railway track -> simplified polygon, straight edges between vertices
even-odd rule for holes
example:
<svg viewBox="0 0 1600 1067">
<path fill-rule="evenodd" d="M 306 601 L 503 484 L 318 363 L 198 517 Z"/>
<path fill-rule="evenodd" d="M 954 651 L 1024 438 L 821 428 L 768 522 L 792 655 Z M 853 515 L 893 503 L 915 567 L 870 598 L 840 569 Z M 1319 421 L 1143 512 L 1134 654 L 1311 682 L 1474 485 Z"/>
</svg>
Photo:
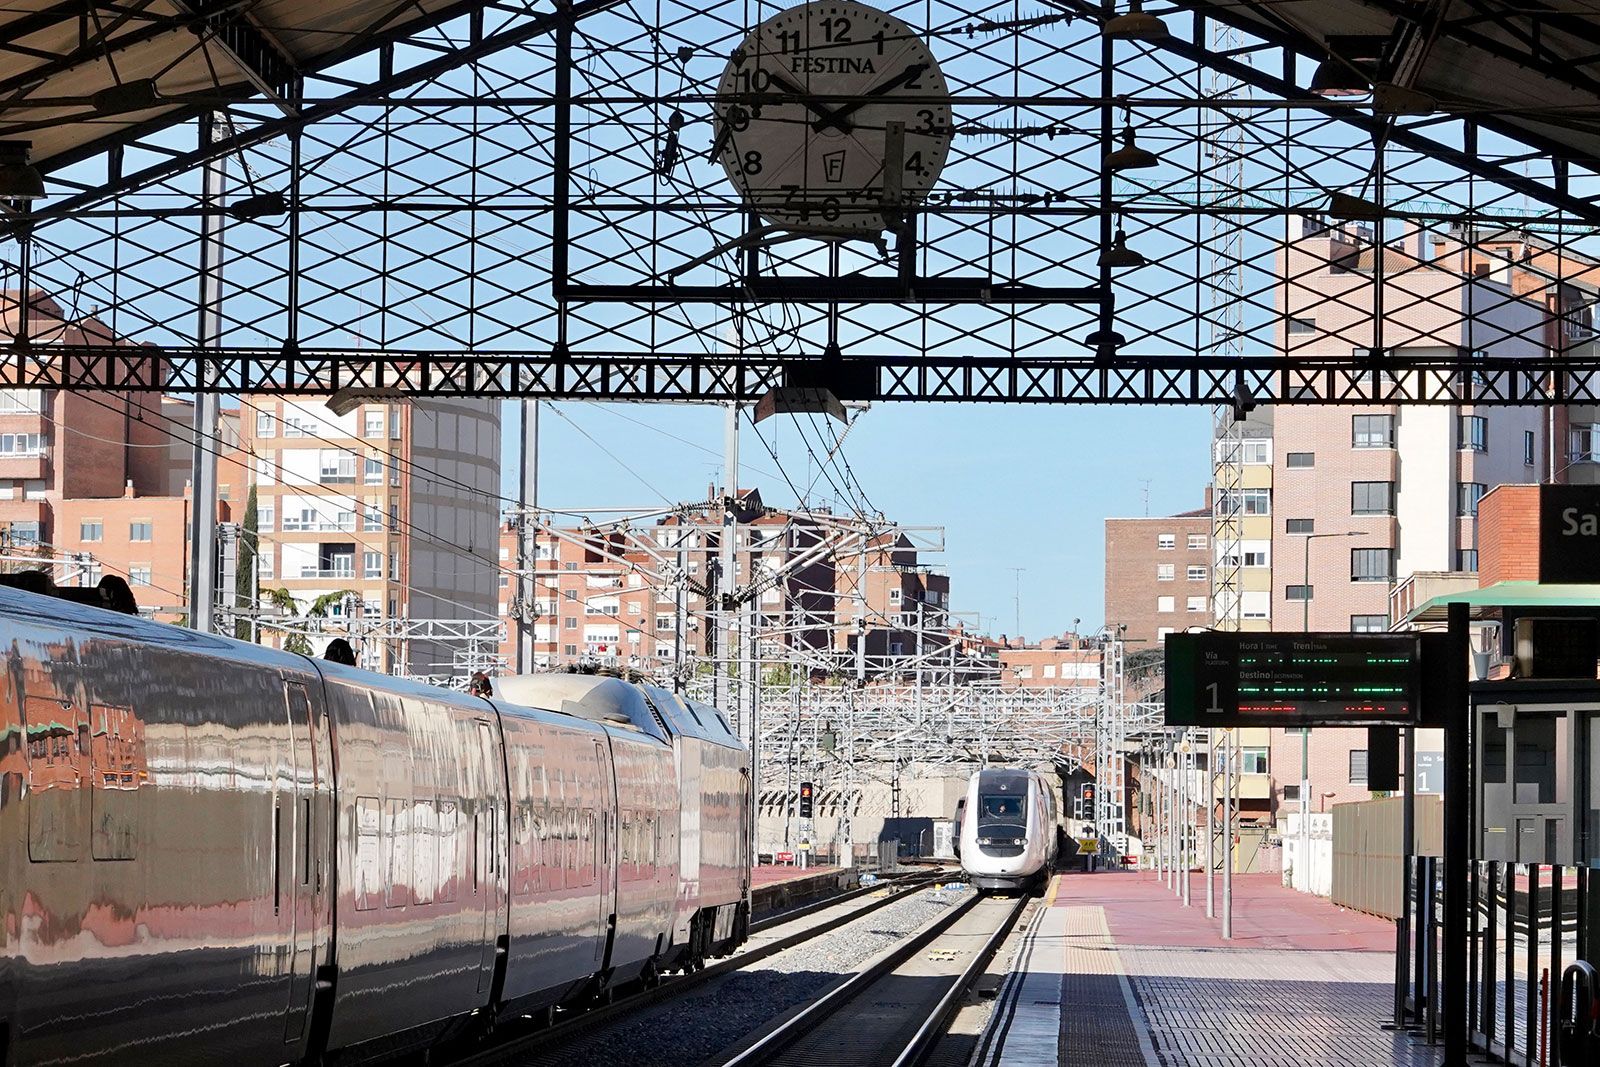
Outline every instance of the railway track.
<svg viewBox="0 0 1600 1067">
<path fill-rule="evenodd" d="M 913 1067 L 924 1061 L 943 1033 L 945 1021 L 1015 925 L 1028 903 L 1028 897 L 1006 900 L 973 896 L 898 944 L 863 969 L 799 1011 L 785 1019 L 722 1064 L 726 1067 Z"/>
<path fill-rule="evenodd" d="M 559 1013 L 555 1022 L 519 1033 L 504 1034 L 488 1047 L 452 1055 L 435 1053 L 428 1062 L 456 1067 L 477 1067 L 513 1063 L 520 1067 L 533 1067 L 547 1063 L 564 1067 L 571 1063 L 571 1045 L 643 1010 L 672 1001 L 711 981 L 841 928 L 950 876 L 946 870 L 916 872 L 886 879 L 795 908 L 753 923 L 749 940 L 737 953 L 693 972 L 665 977 L 657 984 L 624 993 L 607 1002 Z"/>
</svg>

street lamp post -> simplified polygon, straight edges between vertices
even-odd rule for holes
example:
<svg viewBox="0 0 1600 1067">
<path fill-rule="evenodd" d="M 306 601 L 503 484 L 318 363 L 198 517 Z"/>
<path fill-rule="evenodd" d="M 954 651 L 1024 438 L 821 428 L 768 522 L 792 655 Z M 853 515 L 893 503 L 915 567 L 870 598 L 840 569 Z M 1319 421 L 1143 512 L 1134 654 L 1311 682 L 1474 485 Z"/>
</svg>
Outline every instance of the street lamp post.
<svg viewBox="0 0 1600 1067">
<path fill-rule="evenodd" d="M 1300 816 L 1299 843 L 1297 864 L 1300 869 L 1296 874 L 1304 887 L 1306 883 L 1310 840 L 1309 829 L 1309 728 L 1301 725 L 1301 770 L 1298 799 Z M 1337 537 L 1367 537 L 1367 531 L 1338 531 L 1303 534 L 1303 566 L 1301 592 L 1302 598 L 1302 632 L 1309 633 L 1309 610 L 1310 596 L 1309 567 L 1310 542 L 1316 538 Z"/>
</svg>

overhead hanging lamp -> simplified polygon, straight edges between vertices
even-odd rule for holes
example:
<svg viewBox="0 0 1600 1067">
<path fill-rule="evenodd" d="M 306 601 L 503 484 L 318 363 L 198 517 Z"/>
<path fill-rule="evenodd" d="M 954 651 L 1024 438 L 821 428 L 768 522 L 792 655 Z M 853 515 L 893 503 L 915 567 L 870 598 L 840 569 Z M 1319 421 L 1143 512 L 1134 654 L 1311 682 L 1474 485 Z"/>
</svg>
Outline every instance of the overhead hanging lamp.
<svg viewBox="0 0 1600 1067">
<path fill-rule="evenodd" d="M 1162 41 L 1170 36 L 1163 19 L 1142 10 L 1142 0 L 1130 0 L 1129 11 L 1106 20 L 1102 27 L 1102 35 L 1108 38 L 1152 43 Z"/>
</svg>

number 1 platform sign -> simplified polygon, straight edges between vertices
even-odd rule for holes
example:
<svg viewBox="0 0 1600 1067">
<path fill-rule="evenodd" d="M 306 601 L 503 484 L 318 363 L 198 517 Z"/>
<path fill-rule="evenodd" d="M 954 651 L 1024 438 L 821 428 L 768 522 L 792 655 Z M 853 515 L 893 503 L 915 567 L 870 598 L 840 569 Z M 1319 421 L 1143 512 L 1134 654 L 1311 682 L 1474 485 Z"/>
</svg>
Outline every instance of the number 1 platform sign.
<svg viewBox="0 0 1600 1067">
<path fill-rule="evenodd" d="M 1166 725 L 1190 727 L 1361 725 L 1405 725 L 1418 723 L 1422 684 L 1422 642 L 1417 634 L 1362 634 L 1207 632 L 1169 635 L 1165 640 Z"/>
</svg>

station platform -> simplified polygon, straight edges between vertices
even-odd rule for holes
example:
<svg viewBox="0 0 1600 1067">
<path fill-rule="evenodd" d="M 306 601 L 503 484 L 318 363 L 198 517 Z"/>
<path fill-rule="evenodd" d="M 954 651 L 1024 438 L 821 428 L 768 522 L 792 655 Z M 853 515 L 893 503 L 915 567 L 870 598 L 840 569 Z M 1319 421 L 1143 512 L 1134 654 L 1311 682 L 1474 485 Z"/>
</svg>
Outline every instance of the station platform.
<svg viewBox="0 0 1600 1067">
<path fill-rule="evenodd" d="M 1389 923 L 1280 886 L 1277 875 L 1238 875 L 1234 880 L 1234 938 L 1223 939 L 1220 919 L 1206 919 L 1204 879 L 1194 874 L 1189 908 L 1153 871 L 1059 875 L 1022 939 L 995 1008 L 994 1037 L 978 1062 L 992 1067 L 1436 1067 L 1439 1051 L 1381 1027 L 1392 1015 L 1394 925 Z"/>
<path fill-rule="evenodd" d="M 830 866 L 813 867 L 802 869 L 787 865 L 758 865 L 752 869 L 752 910 L 755 918 L 836 892 L 852 888 L 858 884 L 860 871 Z"/>
</svg>

